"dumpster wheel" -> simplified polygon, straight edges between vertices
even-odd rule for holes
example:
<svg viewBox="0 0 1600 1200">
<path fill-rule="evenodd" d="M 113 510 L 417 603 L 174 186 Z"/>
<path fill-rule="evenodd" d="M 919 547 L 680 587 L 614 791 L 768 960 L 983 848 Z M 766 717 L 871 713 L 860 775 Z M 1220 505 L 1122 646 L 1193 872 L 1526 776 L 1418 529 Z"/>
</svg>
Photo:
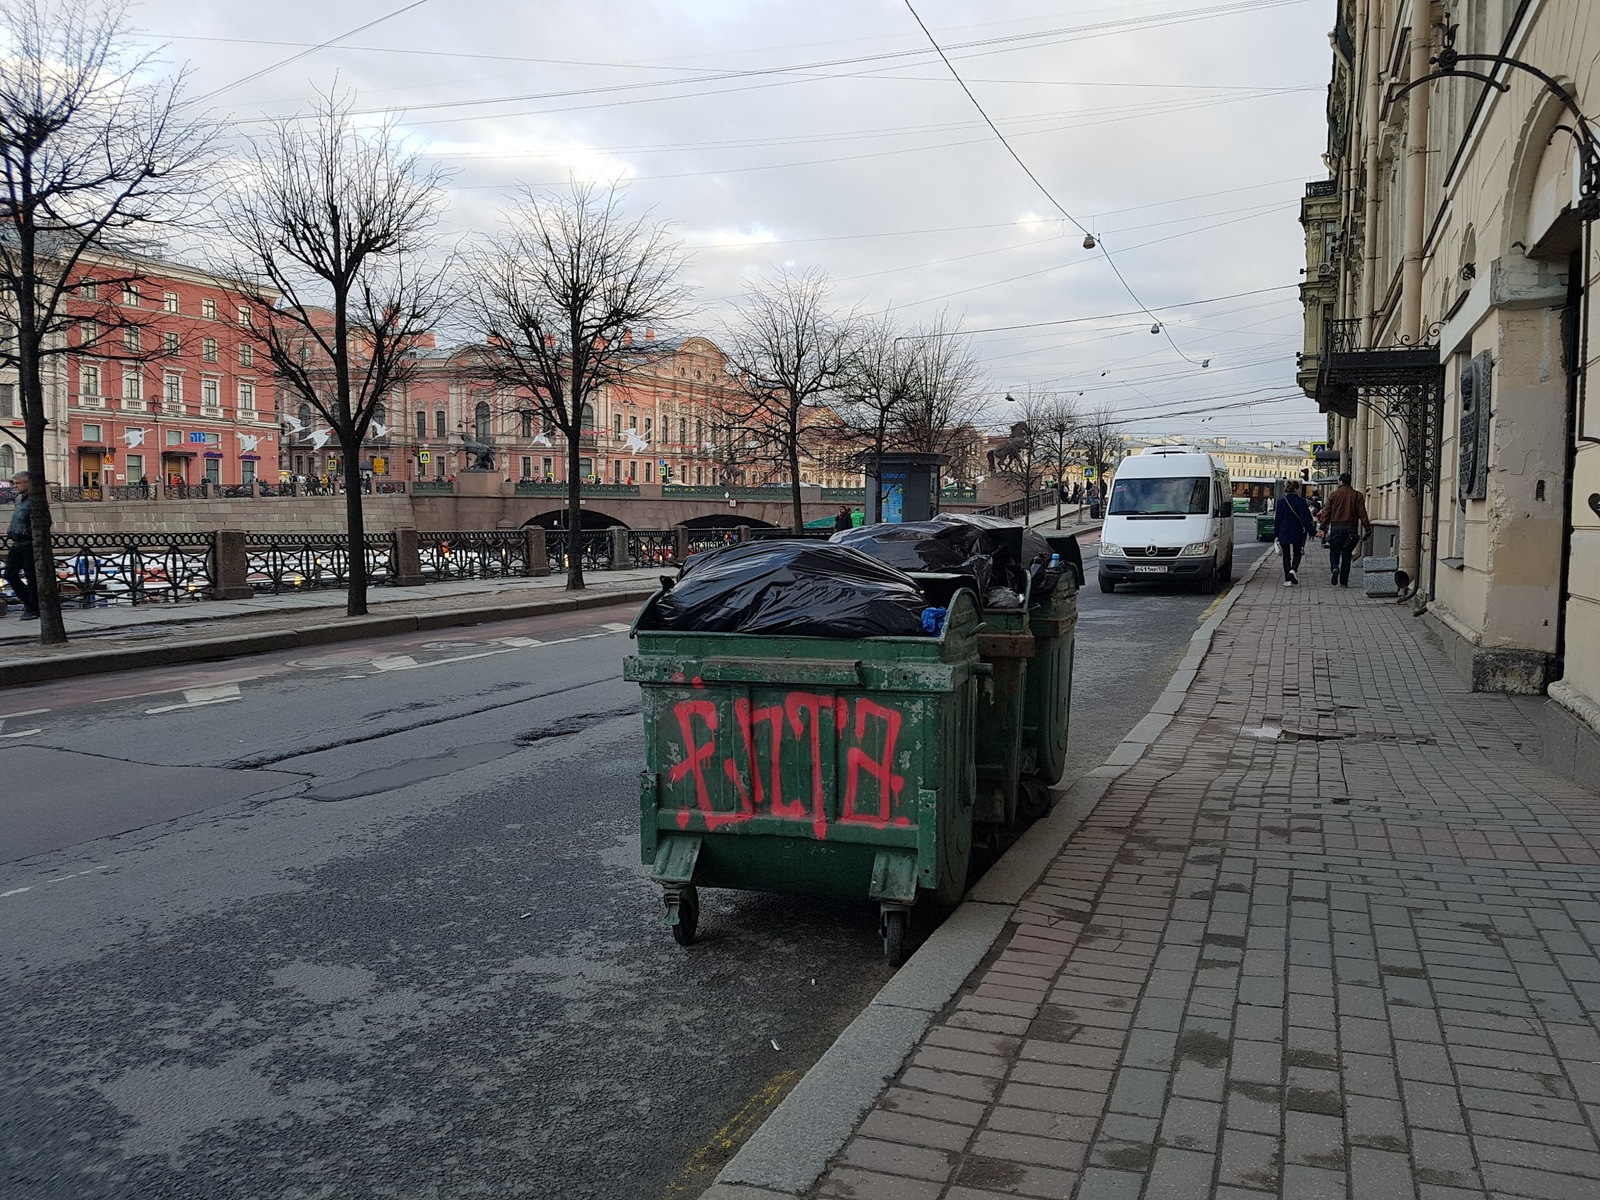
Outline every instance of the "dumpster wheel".
<svg viewBox="0 0 1600 1200">
<path fill-rule="evenodd" d="M 1041 780 L 1025 775 L 1019 782 L 1019 815 L 1029 821 L 1041 819 L 1048 814 L 1053 806 L 1053 800 L 1050 788 Z"/>
<path fill-rule="evenodd" d="M 686 946 L 692 944 L 696 936 L 699 912 L 697 888 L 691 885 L 667 892 L 664 897 L 668 908 L 670 928 L 674 939 L 678 944 Z"/>
<path fill-rule="evenodd" d="M 906 940 L 909 913 L 903 909 L 890 909 L 882 914 L 882 925 L 884 954 L 888 965 L 898 968 L 904 963 L 906 955 Z"/>
</svg>

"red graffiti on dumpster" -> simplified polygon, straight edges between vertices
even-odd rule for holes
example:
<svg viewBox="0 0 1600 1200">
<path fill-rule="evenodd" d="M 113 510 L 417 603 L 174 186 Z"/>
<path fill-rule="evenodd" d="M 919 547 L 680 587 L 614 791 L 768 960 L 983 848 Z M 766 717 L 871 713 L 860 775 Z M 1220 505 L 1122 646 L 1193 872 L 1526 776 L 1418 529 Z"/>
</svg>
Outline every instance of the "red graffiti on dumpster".
<svg viewBox="0 0 1600 1200">
<path fill-rule="evenodd" d="M 669 784 L 679 785 L 692 778 L 692 804 L 677 808 L 678 827 L 686 829 L 697 814 L 708 831 L 760 816 L 810 822 L 815 837 L 825 838 L 830 806 L 827 783 L 843 774 L 835 819 L 878 827 L 911 824 L 907 816 L 895 813 L 906 781 L 894 768 L 905 717 L 899 710 L 862 698 L 852 702 L 839 696 L 793 690 L 776 703 L 759 705 L 741 697 L 731 704 L 732 728 L 728 729 L 716 702 L 700 697 L 678 701 L 672 708 L 685 756 L 666 772 Z M 786 756 L 790 767 L 789 794 L 785 791 L 784 768 Z M 719 731 L 723 731 L 725 749 L 719 754 Z M 733 800 L 733 805 L 715 802 L 718 795 Z M 797 758 L 808 770 L 795 770 Z"/>
</svg>

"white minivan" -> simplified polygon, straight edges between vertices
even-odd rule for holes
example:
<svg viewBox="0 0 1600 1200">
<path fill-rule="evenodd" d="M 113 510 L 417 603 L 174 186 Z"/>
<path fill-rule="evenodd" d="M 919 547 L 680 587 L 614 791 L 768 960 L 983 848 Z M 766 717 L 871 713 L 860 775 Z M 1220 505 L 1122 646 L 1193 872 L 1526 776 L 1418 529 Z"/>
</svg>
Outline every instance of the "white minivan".
<svg viewBox="0 0 1600 1200">
<path fill-rule="evenodd" d="M 1102 592 L 1113 592 L 1118 583 L 1149 582 L 1188 582 L 1209 593 L 1231 579 L 1234 542 L 1233 506 L 1228 469 L 1221 458 L 1184 447 L 1161 447 L 1124 459 L 1117 469 L 1107 505 L 1099 548 L 1098 577 Z"/>
</svg>

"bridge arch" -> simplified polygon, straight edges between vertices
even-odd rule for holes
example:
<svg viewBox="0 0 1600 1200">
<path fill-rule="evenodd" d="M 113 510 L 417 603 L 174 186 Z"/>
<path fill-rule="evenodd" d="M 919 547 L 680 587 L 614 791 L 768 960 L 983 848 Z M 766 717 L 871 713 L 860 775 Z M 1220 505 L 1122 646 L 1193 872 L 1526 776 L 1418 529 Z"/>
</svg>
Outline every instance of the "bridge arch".
<svg viewBox="0 0 1600 1200">
<path fill-rule="evenodd" d="M 609 514 L 595 510 L 585 506 L 580 511 L 580 527 L 585 530 L 606 529 L 618 527 L 630 528 L 627 523 Z M 539 526 L 549 530 L 566 529 L 567 509 L 563 506 L 536 515 L 523 522 L 523 527 Z"/>
</svg>

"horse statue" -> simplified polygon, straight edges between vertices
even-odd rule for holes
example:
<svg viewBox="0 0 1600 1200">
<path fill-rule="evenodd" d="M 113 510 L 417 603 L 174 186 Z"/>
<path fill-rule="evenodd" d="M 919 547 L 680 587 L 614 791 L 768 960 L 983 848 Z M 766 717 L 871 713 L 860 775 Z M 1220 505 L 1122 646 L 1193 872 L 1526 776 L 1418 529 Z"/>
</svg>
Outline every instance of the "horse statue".
<svg viewBox="0 0 1600 1200">
<path fill-rule="evenodd" d="M 494 460 L 495 450 L 493 445 L 477 441 L 473 437 L 463 434 L 463 451 L 474 457 L 467 469 L 474 471 L 492 471 L 496 469 Z"/>
<path fill-rule="evenodd" d="M 991 473 L 996 473 L 1019 469 L 1023 466 L 1023 455 L 1027 448 L 1032 436 L 1032 430 L 1027 422 L 1018 422 L 1011 426 L 1008 437 L 988 452 L 987 459 Z"/>
</svg>

